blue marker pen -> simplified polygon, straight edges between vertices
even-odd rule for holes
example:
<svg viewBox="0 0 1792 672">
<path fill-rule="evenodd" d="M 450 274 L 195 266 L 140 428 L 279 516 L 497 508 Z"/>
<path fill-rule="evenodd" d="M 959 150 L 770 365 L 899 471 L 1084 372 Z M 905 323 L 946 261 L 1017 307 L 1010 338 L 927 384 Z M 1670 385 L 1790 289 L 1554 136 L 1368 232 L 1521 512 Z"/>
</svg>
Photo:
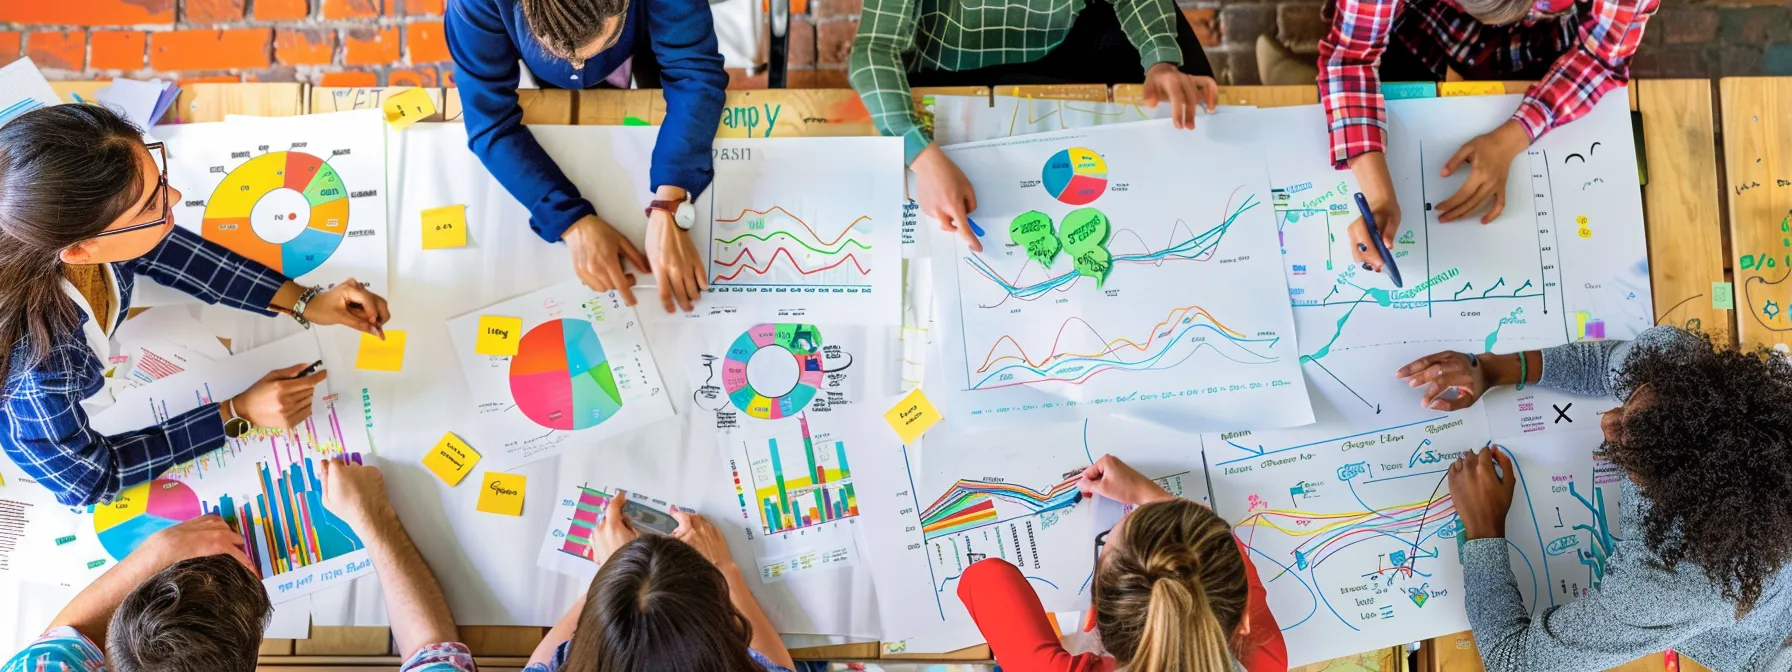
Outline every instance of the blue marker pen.
<svg viewBox="0 0 1792 672">
<path fill-rule="evenodd" d="M 969 224 L 975 236 L 979 238 L 983 237 L 986 235 L 984 230 L 973 220 L 967 217 L 966 220 Z"/>
<path fill-rule="evenodd" d="M 1391 251 L 1384 242 L 1380 233 L 1372 212 L 1362 192 L 1356 192 L 1355 201 L 1365 222 L 1368 234 L 1380 255 L 1384 264 L 1384 269 L 1396 288 L 1403 287 L 1402 278 Z"/>
</svg>

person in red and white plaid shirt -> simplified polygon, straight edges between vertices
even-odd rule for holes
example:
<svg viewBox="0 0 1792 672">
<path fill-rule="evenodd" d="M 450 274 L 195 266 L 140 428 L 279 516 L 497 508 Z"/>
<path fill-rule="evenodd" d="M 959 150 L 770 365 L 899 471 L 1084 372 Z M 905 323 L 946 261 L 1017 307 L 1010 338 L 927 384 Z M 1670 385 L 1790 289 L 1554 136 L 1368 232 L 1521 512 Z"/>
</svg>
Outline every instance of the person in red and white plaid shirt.
<svg viewBox="0 0 1792 672">
<path fill-rule="evenodd" d="M 1332 159 L 1337 168 L 1350 167 L 1371 207 L 1386 243 L 1392 246 L 1402 218 L 1384 156 L 1386 141 L 1386 111 L 1379 81 L 1441 81 L 1449 70 L 1471 80 L 1536 79 L 1510 120 L 1463 145 L 1445 166 L 1445 177 L 1467 165 L 1471 175 L 1456 194 L 1436 205 L 1440 223 L 1461 220 L 1491 204 L 1480 220 L 1488 224 L 1500 215 L 1506 203 L 1506 176 L 1512 160 L 1549 129 L 1573 121 L 1592 109 L 1605 93 L 1628 82 L 1630 61 L 1660 0 L 1334 0 L 1325 8 L 1332 27 L 1319 46 L 1319 88 L 1328 119 Z M 1369 269 L 1380 272 L 1382 264 L 1359 217 L 1349 229 L 1355 258 Z"/>
</svg>

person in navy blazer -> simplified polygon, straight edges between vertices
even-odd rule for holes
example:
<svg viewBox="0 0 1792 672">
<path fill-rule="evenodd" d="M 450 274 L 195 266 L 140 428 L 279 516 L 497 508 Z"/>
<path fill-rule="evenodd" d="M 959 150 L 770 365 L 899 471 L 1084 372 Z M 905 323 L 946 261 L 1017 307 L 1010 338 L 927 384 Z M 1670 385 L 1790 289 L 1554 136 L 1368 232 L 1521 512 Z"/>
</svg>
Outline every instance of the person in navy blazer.
<svg viewBox="0 0 1792 672">
<path fill-rule="evenodd" d="M 445 33 L 454 62 L 470 147 L 502 185 L 531 211 L 531 230 L 548 242 L 565 241 L 579 279 L 596 291 L 618 290 L 632 306 L 635 277 L 624 268 L 625 261 L 637 270 L 651 270 L 658 282 L 662 304 L 671 313 L 675 304 L 688 312 L 707 284 L 704 265 L 686 231 L 695 217 L 690 202 L 712 182 L 711 146 L 721 116 L 727 81 L 711 14 L 705 0 L 449 0 Z M 525 128 L 516 90 L 524 66 L 540 86 L 573 89 L 628 86 L 631 75 L 642 87 L 662 87 L 668 110 L 652 154 L 650 176 L 653 195 L 645 257 L 629 240 L 601 218 Z"/>
</svg>

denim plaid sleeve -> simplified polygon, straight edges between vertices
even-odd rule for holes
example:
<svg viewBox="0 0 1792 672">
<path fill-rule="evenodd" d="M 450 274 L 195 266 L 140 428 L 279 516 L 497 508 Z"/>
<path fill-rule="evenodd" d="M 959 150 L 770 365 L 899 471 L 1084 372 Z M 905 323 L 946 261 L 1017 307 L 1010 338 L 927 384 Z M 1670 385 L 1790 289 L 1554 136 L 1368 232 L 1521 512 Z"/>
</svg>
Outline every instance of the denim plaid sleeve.
<svg viewBox="0 0 1792 672">
<path fill-rule="evenodd" d="M 46 359 L 33 368 L 10 372 L 4 387 L 4 413 L 0 420 L 0 448 L 28 475 L 51 490 L 61 504 L 79 507 L 110 501 L 121 489 L 147 482 L 173 466 L 184 463 L 225 443 L 223 424 L 216 405 L 207 405 L 140 430 L 105 437 L 90 428 L 81 401 L 99 393 L 104 385 L 103 366 L 77 333 L 57 339 Z M 13 350 L 13 361 L 23 361 L 29 352 L 29 344 L 23 341 Z"/>
<path fill-rule="evenodd" d="M 246 258 L 185 229 L 175 227 L 159 246 L 147 255 L 130 263 L 133 271 L 150 277 L 164 285 L 191 295 L 210 304 L 220 304 L 263 315 L 274 315 L 267 307 L 288 278 L 260 263 Z"/>
<path fill-rule="evenodd" d="M 400 672 L 477 672 L 477 666 L 469 649 L 464 643 L 436 643 L 425 647 L 410 657 L 400 668 Z"/>
<path fill-rule="evenodd" d="M 1557 59 L 1544 78 L 1531 87 L 1512 118 L 1520 122 L 1534 141 L 1548 130 L 1579 118 L 1591 110 L 1606 93 L 1628 81 L 1630 60 L 1638 48 L 1647 20 L 1658 8 L 1660 0 L 1596 0 L 1582 22 L 1580 43 Z"/>
<path fill-rule="evenodd" d="M 71 627 L 63 626 L 51 630 L 12 657 L 0 668 L 0 672 L 102 672 L 107 669 L 101 651 L 85 637 Z"/>
<path fill-rule="evenodd" d="M 1331 29 L 1319 45 L 1320 71 L 1318 81 L 1322 102 L 1327 115 L 1333 164 L 1342 169 L 1349 159 L 1364 153 L 1385 150 L 1387 130 L 1385 101 L 1380 91 L 1378 63 L 1386 48 L 1401 0 L 1336 0 Z"/>
</svg>

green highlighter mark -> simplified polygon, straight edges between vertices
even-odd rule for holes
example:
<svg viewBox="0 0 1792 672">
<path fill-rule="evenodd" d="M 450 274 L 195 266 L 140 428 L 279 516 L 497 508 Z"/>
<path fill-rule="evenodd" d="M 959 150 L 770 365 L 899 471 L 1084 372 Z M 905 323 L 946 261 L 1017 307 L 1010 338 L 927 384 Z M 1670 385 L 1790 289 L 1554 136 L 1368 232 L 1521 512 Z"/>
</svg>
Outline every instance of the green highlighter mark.
<svg viewBox="0 0 1792 672">
<path fill-rule="evenodd" d="M 1026 250 L 1029 257 L 1038 262 L 1043 267 L 1049 268 L 1060 250 L 1061 246 L 1049 216 L 1039 211 L 1028 211 L 1015 218 L 1011 223 L 1009 231 L 1011 241 Z"/>
</svg>

